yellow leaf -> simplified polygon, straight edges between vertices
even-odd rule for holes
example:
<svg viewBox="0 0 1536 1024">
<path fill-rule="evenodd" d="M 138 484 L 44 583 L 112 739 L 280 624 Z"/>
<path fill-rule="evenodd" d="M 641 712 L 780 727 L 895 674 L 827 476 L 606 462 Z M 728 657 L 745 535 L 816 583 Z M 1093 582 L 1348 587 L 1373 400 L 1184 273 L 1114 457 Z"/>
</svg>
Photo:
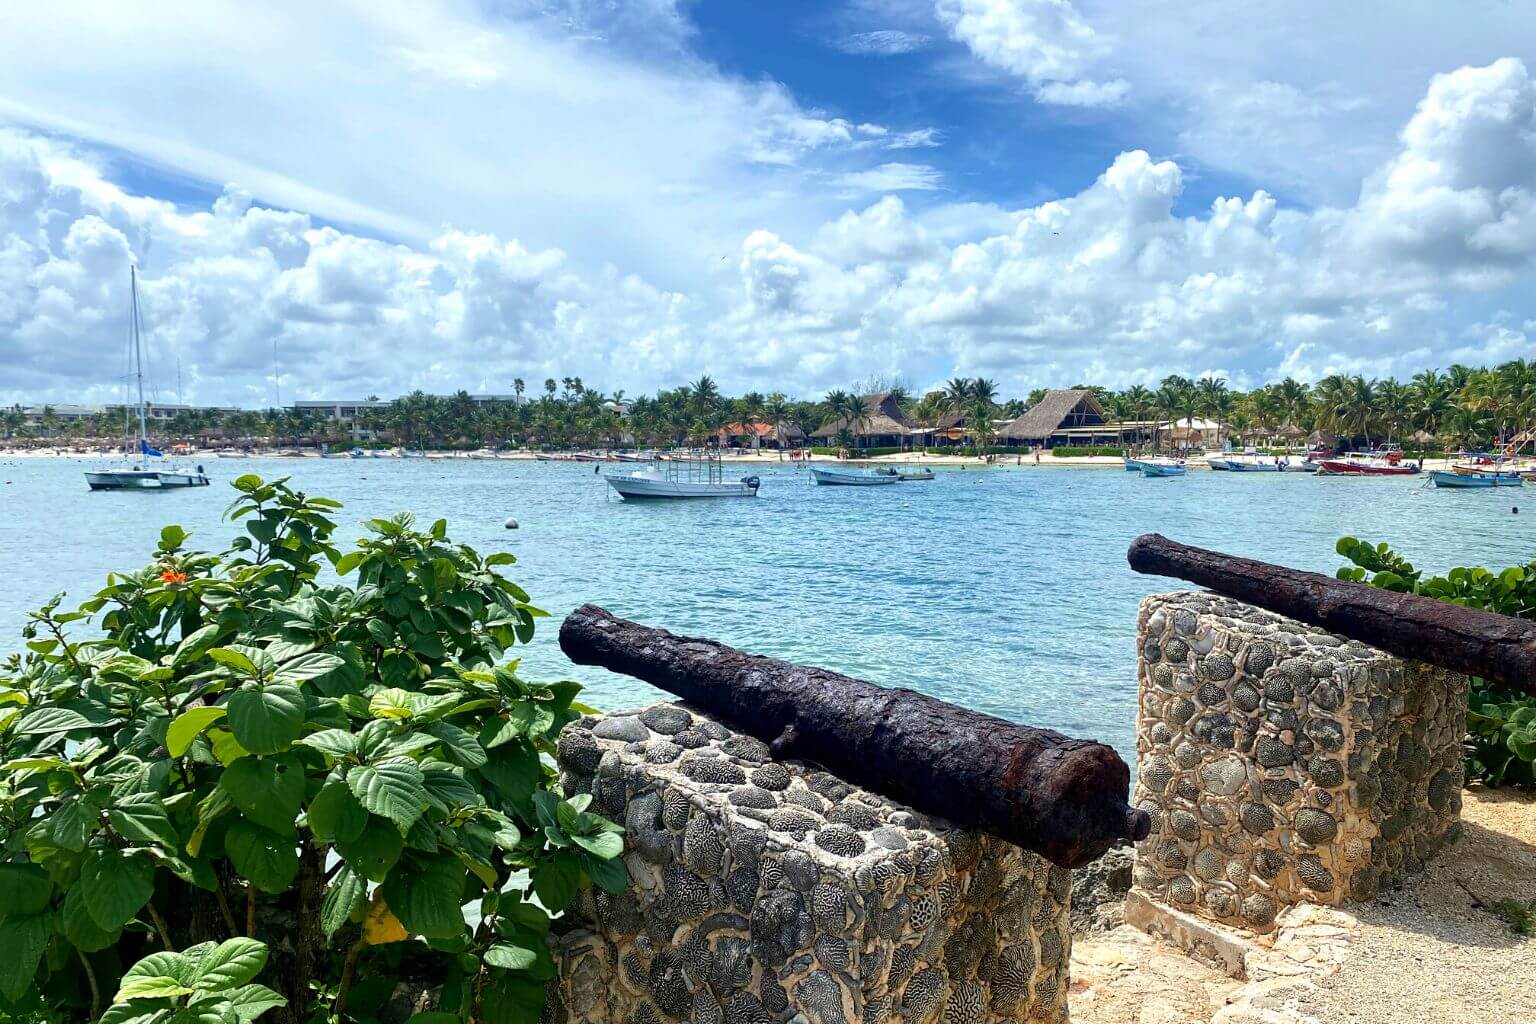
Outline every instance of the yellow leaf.
<svg viewBox="0 0 1536 1024">
<path fill-rule="evenodd" d="M 409 938 L 409 933 L 394 915 L 385 902 L 380 892 L 376 891 L 371 901 L 363 921 L 363 940 L 371 945 L 381 945 L 403 941 Z"/>
</svg>

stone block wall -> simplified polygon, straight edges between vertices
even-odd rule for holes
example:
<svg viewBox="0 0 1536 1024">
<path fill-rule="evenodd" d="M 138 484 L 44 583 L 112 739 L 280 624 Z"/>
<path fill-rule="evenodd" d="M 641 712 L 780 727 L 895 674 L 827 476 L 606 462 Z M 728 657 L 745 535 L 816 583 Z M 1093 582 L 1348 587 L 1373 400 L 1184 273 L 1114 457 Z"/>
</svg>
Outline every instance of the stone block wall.
<svg viewBox="0 0 1536 1024">
<path fill-rule="evenodd" d="M 1178 592 L 1145 598 L 1139 612 L 1138 776 L 1133 801 L 1154 815 L 1154 832 L 1137 847 L 1134 886 L 1155 900 L 1220 923 L 1262 933 L 1272 931 L 1278 911 L 1300 902 L 1334 905 L 1373 898 L 1380 890 L 1398 885 L 1459 833 L 1467 678 L 1400 658 L 1233 600 L 1206 593 Z"/>
<path fill-rule="evenodd" d="M 566 728 L 557 747 L 566 791 L 592 793 L 594 809 L 625 824 L 626 859 L 633 885 L 623 896 L 585 892 L 556 942 L 557 976 L 549 1016 L 555 1021 L 717 1024 L 919 1022 L 1066 1021 L 1070 873 L 1010 844 L 925 816 L 800 763 L 773 760 L 766 745 L 680 704 L 659 704 L 639 711 L 584 719 Z"/>
</svg>

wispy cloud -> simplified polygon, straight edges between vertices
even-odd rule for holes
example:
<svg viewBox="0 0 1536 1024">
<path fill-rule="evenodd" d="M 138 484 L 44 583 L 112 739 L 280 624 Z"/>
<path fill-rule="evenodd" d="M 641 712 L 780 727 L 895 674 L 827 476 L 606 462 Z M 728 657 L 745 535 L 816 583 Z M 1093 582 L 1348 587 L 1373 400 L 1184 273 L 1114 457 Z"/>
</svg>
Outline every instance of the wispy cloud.
<svg viewBox="0 0 1536 1024">
<path fill-rule="evenodd" d="M 927 47 L 931 41 L 931 37 L 924 34 L 900 30 L 889 29 L 856 33 L 836 39 L 834 46 L 846 53 L 863 56 L 894 56 L 916 51 Z"/>
<path fill-rule="evenodd" d="M 843 174 L 837 178 L 838 183 L 851 188 L 872 192 L 929 191 L 942 188 L 942 172 L 930 165 L 899 162 L 888 162 L 875 168 Z"/>
</svg>

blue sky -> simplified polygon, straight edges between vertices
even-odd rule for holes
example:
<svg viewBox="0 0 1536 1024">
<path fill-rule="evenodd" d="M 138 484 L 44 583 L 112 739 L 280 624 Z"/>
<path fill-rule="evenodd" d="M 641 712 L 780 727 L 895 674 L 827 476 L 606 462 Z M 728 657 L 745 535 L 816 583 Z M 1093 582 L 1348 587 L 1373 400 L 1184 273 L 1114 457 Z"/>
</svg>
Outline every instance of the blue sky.
<svg viewBox="0 0 1536 1024">
<path fill-rule="evenodd" d="M 570 376 L 634 394 L 709 372 L 727 387 L 812 395 L 881 375 L 924 387 L 957 373 L 994 376 L 1008 393 L 1090 379 L 1117 386 L 1213 372 L 1245 387 L 1279 375 L 1409 375 L 1422 367 L 1528 356 L 1536 330 L 1536 85 L 1524 55 L 1536 53 L 1536 24 L 1516 4 L 1404 0 L 1391 18 L 1332 4 L 1197 0 L 848 0 L 751 4 L 713 0 L 395 0 L 237 5 L 230 0 L 168 0 L 152 10 L 80 0 L 17 8 L 0 43 L 0 341 L 20 371 L 0 383 L 0 400 L 66 400 L 111 392 L 98 367 L 117 364 L 128 262 L 141 265 L 151 343 L 163 365 L 180 358 L 191 399 L 260 405 L 278 382 L 289 397 L 504 387 L 512 377 Z"/>
</svg>

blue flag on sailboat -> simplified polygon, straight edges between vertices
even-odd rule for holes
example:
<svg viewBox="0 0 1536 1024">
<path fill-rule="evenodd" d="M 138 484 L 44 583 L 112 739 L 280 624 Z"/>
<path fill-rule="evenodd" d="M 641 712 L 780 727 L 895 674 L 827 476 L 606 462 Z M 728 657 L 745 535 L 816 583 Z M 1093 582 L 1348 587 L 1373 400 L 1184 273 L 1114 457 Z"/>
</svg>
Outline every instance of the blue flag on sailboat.
<svg viewBox="0 0 1536 1024">
<path fill-rule="evenodd" d="M 155 457 L 163 457 L 163 452 L 151 447 L 145 439 L 141 438 L 139 444 L 140 452 L 145 455 Z"/>
</svg>

